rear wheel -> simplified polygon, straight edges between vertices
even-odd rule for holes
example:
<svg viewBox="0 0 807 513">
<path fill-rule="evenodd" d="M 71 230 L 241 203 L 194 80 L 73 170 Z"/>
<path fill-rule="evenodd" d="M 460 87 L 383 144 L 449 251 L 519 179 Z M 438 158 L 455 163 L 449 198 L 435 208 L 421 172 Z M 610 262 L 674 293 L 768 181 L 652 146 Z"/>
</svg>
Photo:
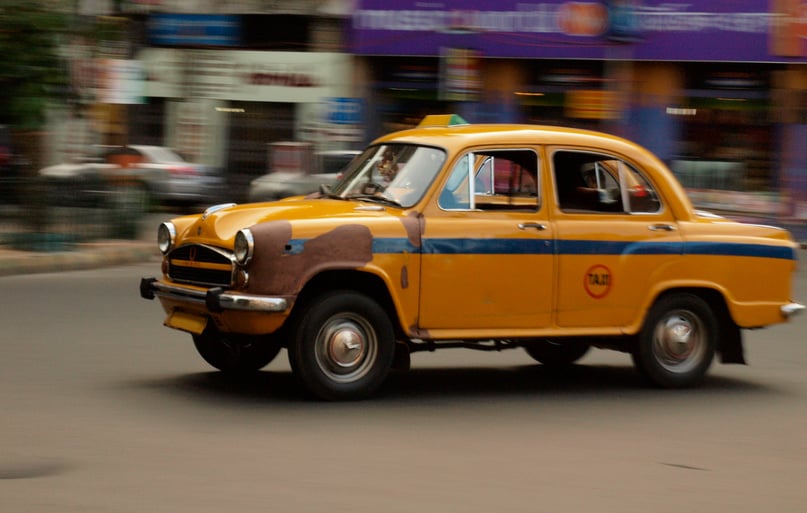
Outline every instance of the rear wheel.
<svg viewBox="0 0 807 513">
<path fill-rule="evenodd" d="M 319 398 L 327 400 L 348 400 L 365 398 L 373 393 L 383 382 L 390 371 L 395 351 L 395 342 L 393 326 L 387 314 L 381 306 L 366 295 L 351 291 L 336 291 L 324 295 L 307 305 L 304 312 L 296 320 L 288 353 L 291 367 L 308 391 Z"/>
<path fill-rule="evenodd" d="M 709 368 L 713 359 L 719 336 L 718 322 L 712 310 L 704 300 L 692 294 L 675 294 L 661 299 L 650 310 L 632 355 L 634 363 L 638 370 L 655 385 L 667 388 L 680 388 L 695 385 L 701 381 Z"/>
<path fill-rule="evenodd" d="M 547 339 L 540 339 L 531 341 L 523 346 L 526 352 L 535 360 L 547 366 L 556 367 L 560 367 L 570 365 L 582 358 L 588 351 L 590 347 L 589 344 L 576 340 L 572 340 L 561 342 L 557 342 Z"/>
<path fill-rule="evenodd" d="M 215 368 L 232 375 L 247 374 L 257 371 L 269 364 L 279 353 L 281 346 L 270 337 L 250 336 L 221 333 L 214 329 L 209 328 L 200 335 L 194 335 L 193 339 L 196 349 L 205 361 Z"/>
</svg>

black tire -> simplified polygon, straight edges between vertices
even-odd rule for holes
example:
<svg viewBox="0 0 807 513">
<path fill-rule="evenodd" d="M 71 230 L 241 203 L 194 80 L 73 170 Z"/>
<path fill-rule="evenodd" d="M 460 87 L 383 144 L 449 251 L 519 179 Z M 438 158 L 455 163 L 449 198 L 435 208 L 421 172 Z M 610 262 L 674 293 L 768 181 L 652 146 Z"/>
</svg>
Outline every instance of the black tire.
<svg viewBox="0 0 807 513">
<path fill-rule="evenodd" d="M 294 322 L 288 353 L 290 364 L 295 375 L 309 392 L 318 398 L 326 400 L 353 400 L 365 398 L 373 394 L 387 377 L 393 361 L 395 350 L 394 329 L 388 315 L 377 302 L 363 294 L 351 291 L 334 291 L 317 298 L 303 307 L 303 311 Z"/>
<path fill-rule="evenodd" d="M 531 341 L 523 346 L 528 355 L 538 362 L 548 367 L 562 367 L 570 365 L 582 358 L 590 349 L 590 345 L 577 340 L 572 340 L 561 342 L 557 342 L 547 339 L 540 339 Z"/>
<path fill-rule="evenodd" d="M 193 335 L 194 344 L 198 352 L 206 362 L 215 368 L 230 375 L 241 375 L 253 373 L 268 365 L 277 355 L 281 348 L 280 344 L 268 337 L 236 335 L 221 333 L 214 329 L 208 328 L 200 335 Z"/>
<path fill-rule="evenodd" d="M 707 303 L 698 296 L 686 292 L 661 298 L 650 310 L 640 333 L 632 355 L 634 364 L 643 376 L 656 386 L 667 388 L 681 388 L 693 386 L 702 381 L 713 360 L 719 337 L 718 322 L 714 313 Z"/>
</svg>

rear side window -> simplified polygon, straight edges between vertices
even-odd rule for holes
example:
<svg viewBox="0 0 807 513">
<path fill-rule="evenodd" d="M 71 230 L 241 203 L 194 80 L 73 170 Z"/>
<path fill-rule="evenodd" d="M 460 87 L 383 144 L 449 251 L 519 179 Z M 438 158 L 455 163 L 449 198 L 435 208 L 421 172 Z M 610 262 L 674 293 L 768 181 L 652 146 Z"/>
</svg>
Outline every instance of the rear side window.
<svg viewBox="0 0 807 513">
<path fill-rule="evenodd" d="M 587 213 L 654 213 L 661 210 L 661 204 L 657 192 L 645 175 L 626 161 L 607 155 L 590 152 L 568 151 L 556 151 L 552 156 L 553 173 L 560 207 L 564 212 Z"/>
</svg>

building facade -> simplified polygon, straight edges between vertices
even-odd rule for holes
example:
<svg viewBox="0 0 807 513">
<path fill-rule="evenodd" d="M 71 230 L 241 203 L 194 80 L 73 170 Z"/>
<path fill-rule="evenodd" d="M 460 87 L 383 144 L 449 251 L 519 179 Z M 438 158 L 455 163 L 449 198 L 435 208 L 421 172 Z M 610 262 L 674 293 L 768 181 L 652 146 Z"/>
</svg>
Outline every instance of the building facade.
<svg viewBox="0 0 807 513">
<path fill-rule="evenodd" d="M 79 106 L 55 115 L 56 137 L 53 162 L 84 151 L 91 144 L 153 144 L 173 147 L 187 159 L 223 169 L 236 200 L 241 200 L 250 179 L 267 172 L 269 144 L 285 140 L 304 140 L 321 150 L 351 148 L 364 143 L 357 110 L 362 100 L 355 97 L 351 57 L 345 50 L 344 38 L 347 15 L 345 3 L 318 0 L 209 2 L 205 1 L 142 0 L 114 1 L 93 0 L 79 3 L 80 16 L 106 27 L 98 44 L 90 49 L 82 42 L 75 44 L 71 55 L 73 86 L 82 100 Z"/>
</svg>

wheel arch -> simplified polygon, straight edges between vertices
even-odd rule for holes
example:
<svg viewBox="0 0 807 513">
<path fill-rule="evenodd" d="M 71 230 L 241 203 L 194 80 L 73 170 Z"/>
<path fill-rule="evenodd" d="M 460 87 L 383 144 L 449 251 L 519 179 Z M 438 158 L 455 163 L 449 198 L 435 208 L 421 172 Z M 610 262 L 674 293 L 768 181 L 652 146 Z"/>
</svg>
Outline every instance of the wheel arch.
<svg viewBox="0 0 807 513">
<path fill-rule="evenodd" d="M 397 339 L 406 337 L 402 328 L 398 310 L 387 285 L 380 276 L 368 272 L 355 270 L 325 270 L 312 277 L 305 285 L 298 296 L 292 310 L 292 315 L 304 308 L 306 304 L 323 292 L 337 290 L 349 290 L 362 293 L 375 300 L 382 307 L 389 317 L 395 329 Z"/>
<path fill-rule="evenodd" d="M 641 319 L 637 326 L 635 333 L 640 329 L 652 307 L 661 300 L 667 297 L 678 294 L 689 294 L 699 297 L 710 307 L 715 316 L 718 325 L 719 333 L 716 349 L 722 363 L 732 363 L 745 364 L 741 330 L 732 317 L 726 297 L 721 291 L 715 288 L 704 286 L 678 286 L 663 290 L 654 297 L 645 310 Z"/>
</svg>

